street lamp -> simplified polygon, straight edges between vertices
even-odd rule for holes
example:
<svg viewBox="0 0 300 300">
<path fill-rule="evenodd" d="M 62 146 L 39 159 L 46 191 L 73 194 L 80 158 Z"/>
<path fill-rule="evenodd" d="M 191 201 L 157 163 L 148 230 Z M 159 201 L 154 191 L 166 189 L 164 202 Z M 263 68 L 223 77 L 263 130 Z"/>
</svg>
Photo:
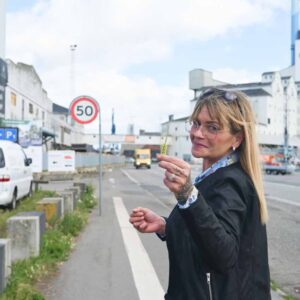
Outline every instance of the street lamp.
<svg viewBox="0 0 300 300">
<path fill-rule="evenodd" d="M 287 164 L 288 160 L 288 150 L 289 142 L 288 125 L 288 90 L 286 87 L 285 100 L 285 114 L 284 112 L 285 119 L 284 136 L 284 160 Z"/>
<path fill-rule="evenodd" d="M 75 64 L 75 51 L 77 47 L 77 44 L 73 44 L 71 45 L 70 46 L 71 54 L 70 71 L 70 98 L 71 100 L 75 98 Z"/>
</svg>

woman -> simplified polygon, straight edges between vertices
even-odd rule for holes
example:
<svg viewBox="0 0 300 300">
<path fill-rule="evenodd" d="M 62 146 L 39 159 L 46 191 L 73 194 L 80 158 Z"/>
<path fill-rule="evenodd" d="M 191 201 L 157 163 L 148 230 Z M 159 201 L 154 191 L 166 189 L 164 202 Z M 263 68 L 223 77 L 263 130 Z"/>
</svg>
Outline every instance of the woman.
<svg viewBox="0 0 300 300">
<path fill-rule="evenodd" d="M 131 214 L 130 221 L 139 232 L 156 232 L 162 240 L 166 240 L 169 254 L 169 286 L 164 299 L 177 300 L 199 300 L 203 299 L 224 300 L 264 300 L 271 299 L 270 294 L 266 228 L 265 224 L 268 217 L 259 160 L 258 145 L 256 141 L 254 116 L 249 103 L 243 93 L 216 89 L 210 89 L 201 95 L 189 120 L 189 128 L 193 157 L 203 158 L 203 172 L 191 183 L 191 168 L 189 164 L 177 158 L 159 154 L 159 166 L 165 170 L 164 184 L 173 192 L 178 202 L 168 218 L 163 218 L 145 208 L 135 208 Z"/>
</svg>

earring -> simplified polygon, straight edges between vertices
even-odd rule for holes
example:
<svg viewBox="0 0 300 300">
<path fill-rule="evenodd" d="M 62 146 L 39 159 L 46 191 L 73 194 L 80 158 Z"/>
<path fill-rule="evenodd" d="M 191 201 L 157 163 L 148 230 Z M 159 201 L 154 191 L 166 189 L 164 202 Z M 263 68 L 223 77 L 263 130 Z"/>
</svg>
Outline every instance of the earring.
<svg viewBox="0 0 300 300">
<path fill-rule="evenodd" d="M 236 147 L 234 146 L 232 146 L 232 150 L 235 151 L 236 149 Z"/>
</svg>

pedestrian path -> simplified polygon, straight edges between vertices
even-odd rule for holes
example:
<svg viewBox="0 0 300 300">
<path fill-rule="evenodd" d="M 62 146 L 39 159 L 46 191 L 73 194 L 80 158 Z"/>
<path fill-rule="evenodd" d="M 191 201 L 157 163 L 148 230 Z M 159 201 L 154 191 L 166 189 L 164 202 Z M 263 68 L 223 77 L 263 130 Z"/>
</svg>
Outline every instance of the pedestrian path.
<svg viewBox="0 0 300 300">
<path fill-rule="evenodd" d="M 166 271 L 161 272 L 158 267 L 159 265 L 155 259 L 148 246 L 153 244 L 153 240 L 145 244 L 144 235 L 138 235 L 128 222 L 128 207 L 126 208 L 118 191 L 115 180 L 107 180 L 107 187 L 103 203 L 103 213 L 100 218 L 98 208 L 91 213 L 89 224 L 76 241 L 76 246 L 68 261 L 62 265 L 57 275 L 48 284 L 43 291 L 47 300 L 93 300 L 97 299 L 116 300 L 122 299 L 127 300 L 163 300 L 165 285 L 161 285 L 162 279 L 167 277 Z M 272 300 L 278 300 L 283 299 L 276 293 L 272 292 Z M 158 240 L 151 235 L 147 238 Z M 161 249 L 154 249 L 160 253 Z M 162 247 L 166 246 L 159 241 Z M 135 198 L 130 194 L 130 199 Z"/>
</svg>

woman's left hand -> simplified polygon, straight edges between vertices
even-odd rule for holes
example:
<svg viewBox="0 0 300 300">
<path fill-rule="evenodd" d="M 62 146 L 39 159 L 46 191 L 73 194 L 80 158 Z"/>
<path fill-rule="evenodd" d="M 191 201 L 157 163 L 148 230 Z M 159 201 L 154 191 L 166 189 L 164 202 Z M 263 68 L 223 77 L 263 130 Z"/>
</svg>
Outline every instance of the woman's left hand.
<svg viewBox="0 0 300 300">
<path fill-rule="evenodd" d="M 191 178 L 191 166 L 186 162 L 182 160 L 172 156 L 157 154 L 157 157 L 159 161 L 159 166 L 165 170 L 165 177 L 163 181 L 165 185 L 169 188 L 170 191 L 176 194 L 180 194 L 188 189 L 188 190 L 192 187 Z"/>
</svg>

